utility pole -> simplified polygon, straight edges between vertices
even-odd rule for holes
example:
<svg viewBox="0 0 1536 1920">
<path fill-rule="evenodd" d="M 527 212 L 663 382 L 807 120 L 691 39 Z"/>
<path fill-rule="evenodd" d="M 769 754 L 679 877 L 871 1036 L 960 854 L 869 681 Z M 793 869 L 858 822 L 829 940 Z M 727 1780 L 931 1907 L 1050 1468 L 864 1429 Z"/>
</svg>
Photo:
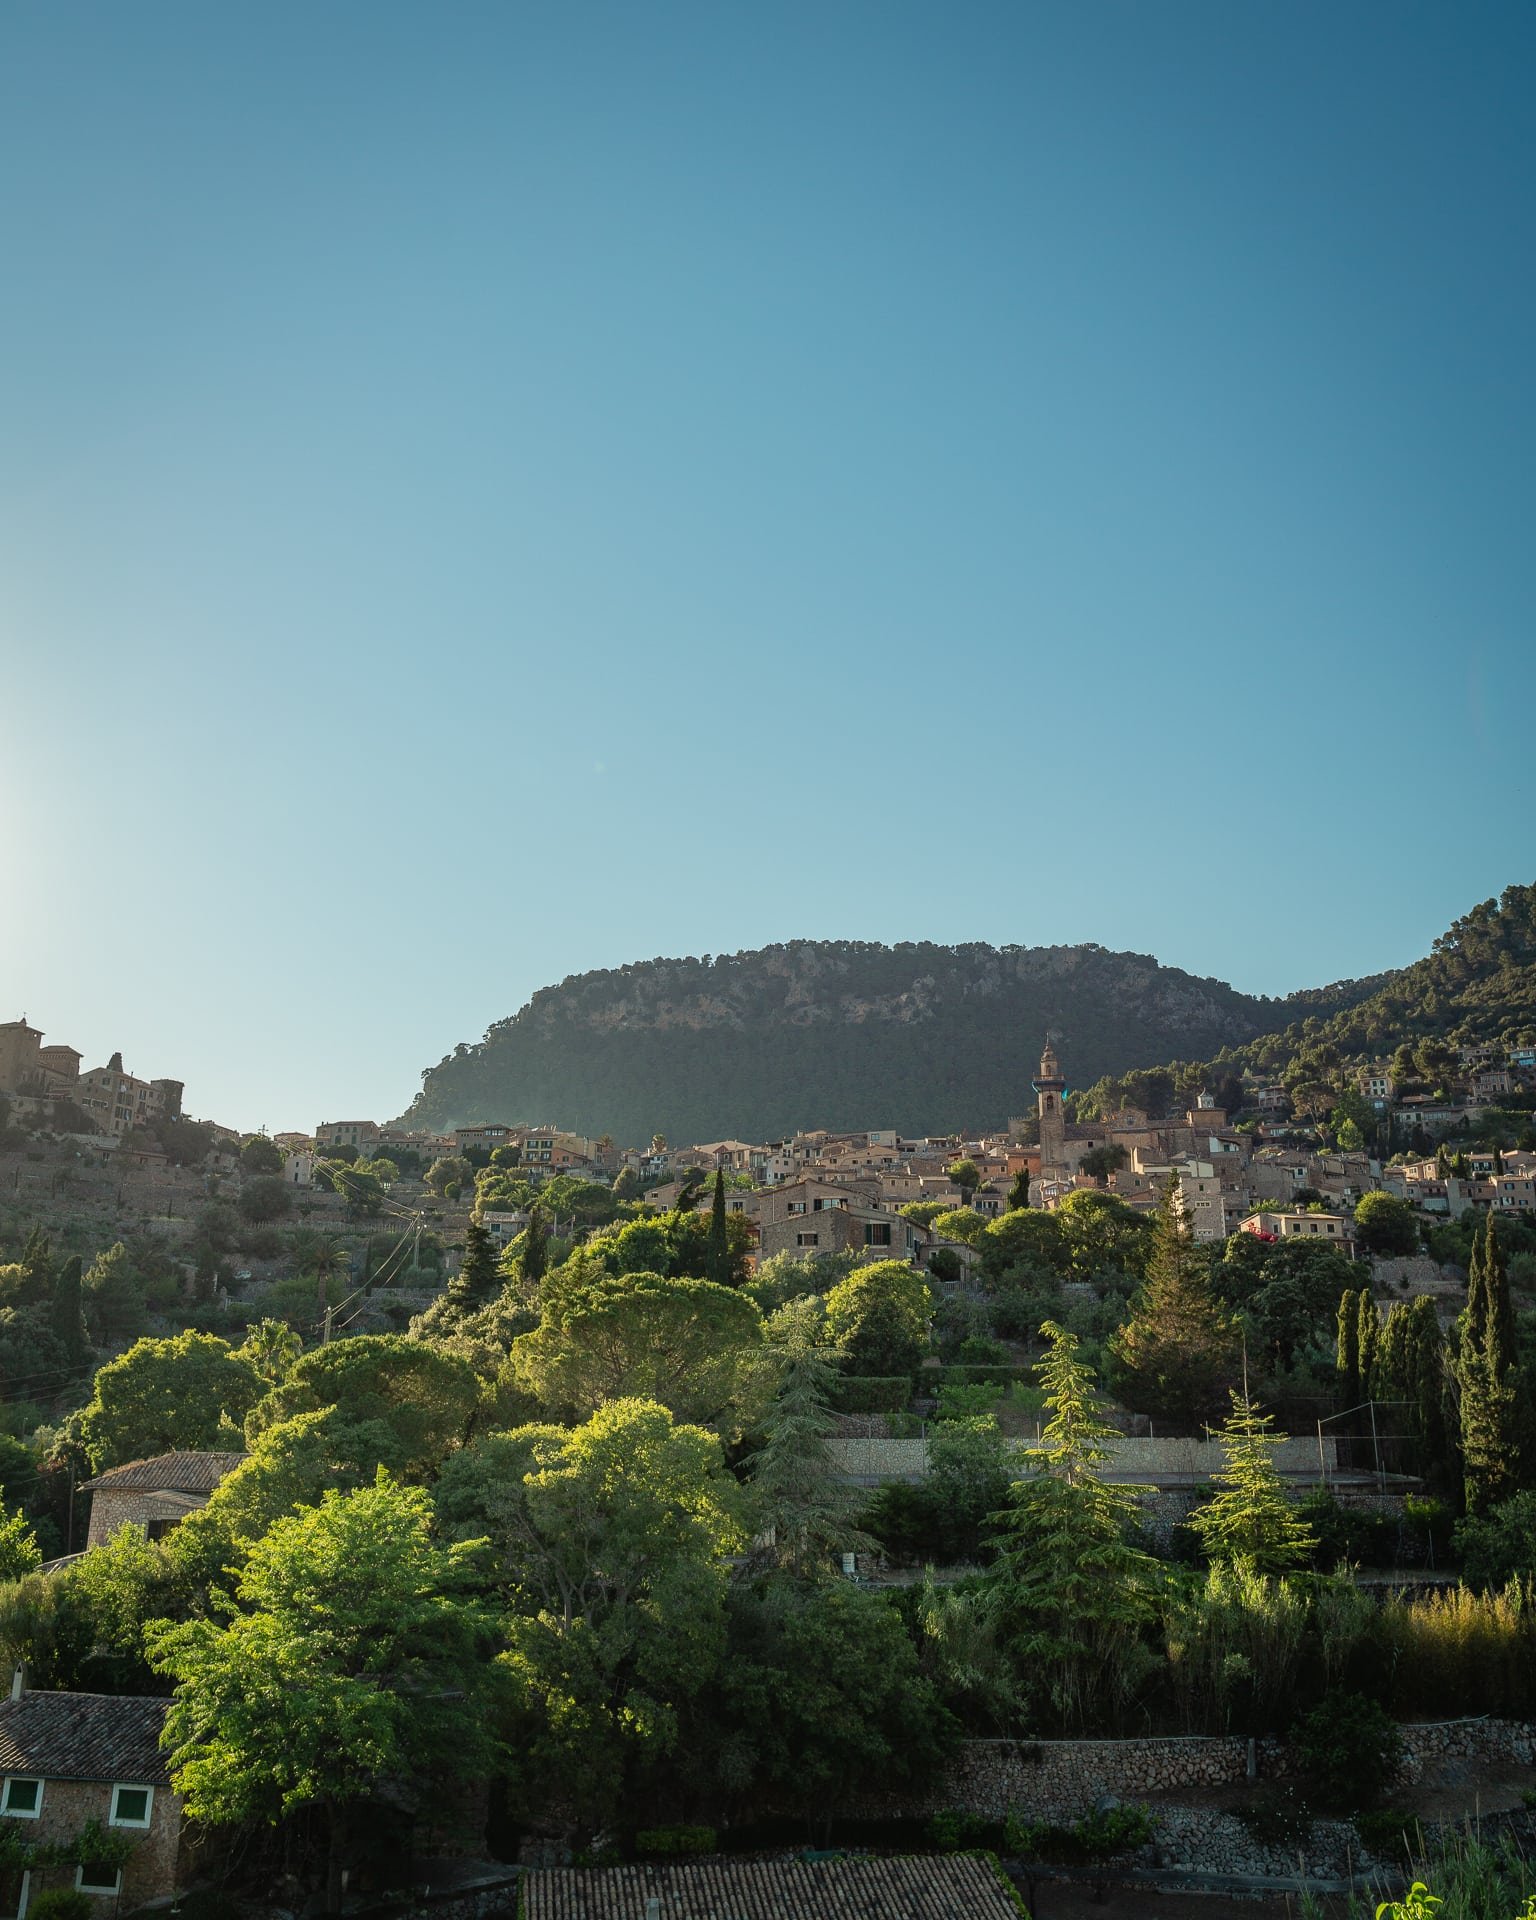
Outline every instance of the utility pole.
<svg viewBox="0 0 1536 1920">
<path fill-rule="evenodd" d="M 331 1341 L 334 1309 L 331 1305 L 327 1304 L 324 1313 L 322 1333 L 322 1344 L 327 1344 Z"/>
</svg>

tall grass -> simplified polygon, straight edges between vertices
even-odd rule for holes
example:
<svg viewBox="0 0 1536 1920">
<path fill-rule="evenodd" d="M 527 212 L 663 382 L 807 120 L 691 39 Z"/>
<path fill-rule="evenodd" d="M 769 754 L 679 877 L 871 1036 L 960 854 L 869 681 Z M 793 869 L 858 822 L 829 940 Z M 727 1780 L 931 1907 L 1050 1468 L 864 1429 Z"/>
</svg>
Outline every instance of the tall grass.
<svg viewBox="0 0 1536 1920">
<path fill-rule="evenodd" d="M 1401 1717 L 1454 1717 L 1479 1712 L 1523 1718 L 1536 1708 L 1536 1607 L 1530 1583 L 1513 1582 L 1501 1592 L 1476 1593 L 1464 1586 L 1387 1602 L 1378 1625 L 1390 1702 Z"/>
</svg>

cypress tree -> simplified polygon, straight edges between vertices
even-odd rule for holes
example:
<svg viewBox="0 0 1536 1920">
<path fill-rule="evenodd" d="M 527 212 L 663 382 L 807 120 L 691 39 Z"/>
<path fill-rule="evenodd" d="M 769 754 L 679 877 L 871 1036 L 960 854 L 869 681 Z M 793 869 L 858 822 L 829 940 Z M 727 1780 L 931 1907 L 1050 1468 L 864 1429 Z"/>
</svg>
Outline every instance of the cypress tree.
<svg viewBox="0 0 1536 1920">
<path fill-rule="evenodd" d="M 1369 1288 L 1363 1288 L 1359 1295 L 1358 1365 L 1362 1400 L 1377 1397 L 1377 1359 L 1380 1337 L 1380 1323 L 1374 1298 Z"/>
<path fill-rule="evenodd" d="M 50 1317 L 53 1330 L 61 1341 L 71 1364 L 82 1364 L 88 1355 L 88 1344 L 82 1305 L 82 1260 L 77 1254 L 64 1261 L 53 1281 Z"/>
<path fill-rule="evenodd" d="M 726 1286 L 732 1284 L 731 1259 L 728 1233 L 723 1169 L 717 1168 L 714 1185 L 710 1223 L 706 1245 L 705 1277 L 716 1284 Z"/>
<path fill-rule="evenodd" d="M 1480 1515 L 1519 1487 L 1522 1426 L 1518 1374 L 1514 1361 L 1514 1322 L 1503 1252 L 1490 1214 L 1482 1246 L 1474 1239 L 1467 1308 L 1462 1320 L 1457 1376 L 1460 1393 L 1460 1430 L 1465 1498 L 1468 1512 Z"/>
<path fill-rule="evenodd" d="M 548 1228 L 542 1208 L 536 1204 L 530 1208 L 527 1225 L 524 1232 L 521 1260 L 521 1275 L 525 1284 L 532 1285 L 542 1280 L 548 1268 Z"/>
<path fill-rule="evenodd" d="M 1026 1209 L 1030 1206 L 1029 1192 L 1030 1178 L 1027 1166 L 1017 1173 L 1010 1188 L 1007 1203 L 1007 1211 Z"/>
<path fill-rule="evenodd" d="M 1336 1357 L 1335 1361 L 1339 1396 L 1343 1402 L 1342 1413 L 1358 1406 L 1362 1397 L 1359 1350 L 1359 1296 L 1352 1290 L 1345 1290 L 1341 1295 L 1337 1316 Z"/>
</svg>

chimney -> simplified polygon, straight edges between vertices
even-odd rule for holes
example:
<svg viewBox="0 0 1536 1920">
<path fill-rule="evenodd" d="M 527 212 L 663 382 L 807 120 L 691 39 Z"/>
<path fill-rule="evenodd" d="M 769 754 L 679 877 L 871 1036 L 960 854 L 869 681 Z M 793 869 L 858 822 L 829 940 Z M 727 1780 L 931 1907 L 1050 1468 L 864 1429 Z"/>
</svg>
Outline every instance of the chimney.
<svg viewBox="0 0 1536 1920">
<path fill-rule="evenodd" d="M 10 1698 L 13 1703 L 19 1701 L 26 1688 L 26 1668 L 25 1663 L 19 1661 L 14 1670 Z"/>
</svg>

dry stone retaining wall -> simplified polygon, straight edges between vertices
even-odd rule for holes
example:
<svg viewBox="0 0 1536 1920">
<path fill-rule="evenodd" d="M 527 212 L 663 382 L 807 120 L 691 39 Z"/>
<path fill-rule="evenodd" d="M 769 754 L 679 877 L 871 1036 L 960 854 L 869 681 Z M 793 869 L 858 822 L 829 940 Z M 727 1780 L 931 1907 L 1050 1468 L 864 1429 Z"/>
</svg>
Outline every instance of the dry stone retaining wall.
<svg viewBox="0 0 1536 1920">
<path fill-rule="evenodd" d="M 1123 1740 L 1021 1742 L 1001 1740 L 966 1741 L 920 1810 L 925 1815 L 950 1807 L 998 1820 L 1014 1809 L 1026 1818 L 1064 1823 L 1080 1819 L 1106 1794 L 1127 1801 L 1179 1790 L 1237 1785 L 1250 1778 L 1250 1742 L 1240 1737 L 1167 1737 Z M 1536 1725 L 1508 1720 L 1473 1719 L 1404 1725 L 1404 1784 L 1417 1783 L 1435 1764 L 1448 1758 L 1531 1762 L 1536 1753 Z M 1290 1771 L 1290 1756 L 1280 1741 L 1265 1738 L 1252 1744 L 1254 1778 L 1274 1778 Z"/>
</svg>

